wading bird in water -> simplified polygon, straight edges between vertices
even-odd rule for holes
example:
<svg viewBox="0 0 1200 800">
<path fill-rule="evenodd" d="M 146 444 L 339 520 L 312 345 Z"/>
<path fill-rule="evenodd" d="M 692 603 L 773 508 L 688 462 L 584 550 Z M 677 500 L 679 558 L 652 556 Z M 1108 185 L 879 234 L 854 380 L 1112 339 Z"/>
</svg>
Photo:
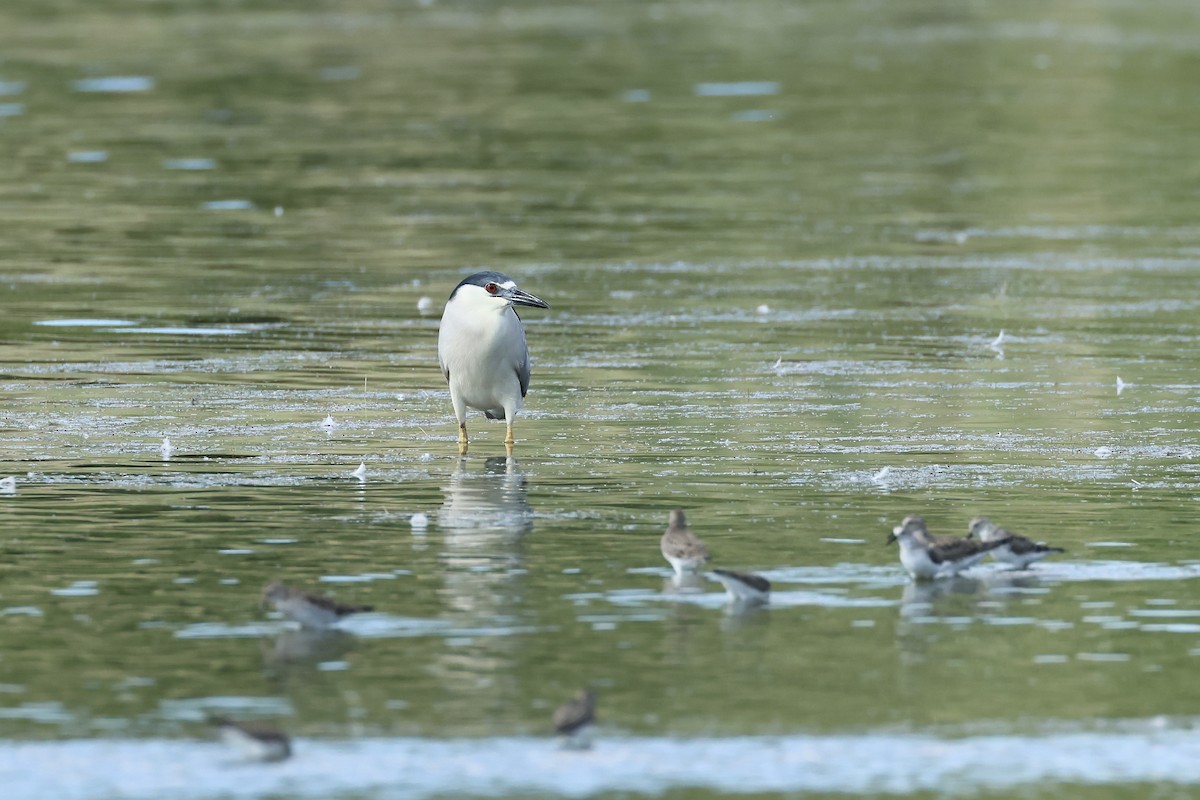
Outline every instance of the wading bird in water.
<svg viewBox="0 0 1200 800">
<path fill-rule="evenodd" d="M 546 302 L 518 288 L 514 280 L 499 272 L 485 271 L 468 276 L 457 285 L 446 303 L 439 329 L 438 352 L 441 370 L 449 386 L 454 411 L 459 424 L 459 454 L 466 454 L 468 447 L 466 416 L 468 408 L 479 410 L 489 419 L 505 420 L 507 424 L 505 444 L 510 455 L 514 444 L 513 422 L 520 410 L 530 382 L 530 359 L 523 325 L 514 306 L 550 308 Z"/>
</svg>

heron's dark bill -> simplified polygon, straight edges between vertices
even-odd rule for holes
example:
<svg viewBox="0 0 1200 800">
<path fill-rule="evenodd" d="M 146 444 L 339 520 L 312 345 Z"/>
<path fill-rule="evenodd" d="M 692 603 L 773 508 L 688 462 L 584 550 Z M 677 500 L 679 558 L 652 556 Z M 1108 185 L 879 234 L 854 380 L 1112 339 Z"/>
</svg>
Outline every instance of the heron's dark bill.
<svg viewBox="0 0 1200 800">
<path fill-rule="evenodd" d="M 895 532 L 889 533 L 889 534 L 885 543 L 887 545 L 894 543 L 898 538 Z"/>
<path fill-rule="evenodd" d="M 542 308 L 550 308 L 549 304 L 537 297 L 520 289 L 515 288 L 509 291 L 508 296 L 512 304 Z"/>
</svg>

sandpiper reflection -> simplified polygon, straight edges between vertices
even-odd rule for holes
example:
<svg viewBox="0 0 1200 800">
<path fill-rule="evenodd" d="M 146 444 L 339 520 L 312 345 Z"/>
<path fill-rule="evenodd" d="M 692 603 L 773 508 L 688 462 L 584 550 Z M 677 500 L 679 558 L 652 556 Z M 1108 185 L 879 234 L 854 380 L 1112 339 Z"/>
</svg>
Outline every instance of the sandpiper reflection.
<svg viewBox="0 0 1200 800">
<path fill-rule="evenodd" d="M 298 628 L 283 631 L 274 640 L 264 641 L 263 651 L 264 665 L 270 672 L 287 673 L 293 670 L 311 668 L 322 662 L 341 660 L 355 648 L 356 640 L 354 636 L 344 631 L 333 629 Z"/>
<path fill-rule="evenodd" d="M 905 583 L 900 600 L 900 614 L 902 619 L 925 618 L 935 617 L 944 619 L 951 618 L 971 617 L 976 613 L 977 597 L 984 587 L 982 580 L 956 575 L 935 581 Z"/>
</svg>

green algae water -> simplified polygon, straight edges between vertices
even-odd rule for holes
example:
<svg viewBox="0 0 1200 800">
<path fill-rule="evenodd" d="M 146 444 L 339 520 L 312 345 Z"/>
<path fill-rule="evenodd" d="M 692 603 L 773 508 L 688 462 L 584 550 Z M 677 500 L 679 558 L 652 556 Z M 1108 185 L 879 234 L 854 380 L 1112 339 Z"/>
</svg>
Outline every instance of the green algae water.
<svg viewBox="0 0 1200 800">
<path fill-rule="evenodd" d="M 1194 792 L 1199 761 L 1200 549 L 1196 542 L 1200 476 L 1200 261 L 1198 12 L 1187 3 L 683 2 L 45 3 L 19 0 L 0 8 L 0 476 L 15 479 L 0 499 L 0 779 L 21 797 L 831 796 L 852 793 L 1121 797 Z M 504 427 L 471 415 L 471 455 L 458 458 L 454 417 L 435 357 L 438 316 L 453 285 L 479 267 L 501 269 L 553 307 L 523 314 L 535 366 L 513 459 L 504 458 Z M 883 539 L 906 513 L 923 513 L 936 534 L 963 534 L 976 514 L 1067 550 L 1024 573 L 986 563 L 951 581 L 912 585 Z M 670 508 L 682 506 L 721 567 L 759 571 L 774 584 L 768 608 L 733 614 L 714 581 L 680 592 L 657 548 Z M 261 586 L 275 578 L 378 609 L 323 637 L 296 630 L 259 608 Z M 297 738 L 296 759 L 277 768 L 233 767 L 202 722 L 207 712 L 275 720 Z M 552 709 L 585 684 L 598 691 L 601 726 L 591 753 L 559 754 L 549 736 Z"/>
</svg>

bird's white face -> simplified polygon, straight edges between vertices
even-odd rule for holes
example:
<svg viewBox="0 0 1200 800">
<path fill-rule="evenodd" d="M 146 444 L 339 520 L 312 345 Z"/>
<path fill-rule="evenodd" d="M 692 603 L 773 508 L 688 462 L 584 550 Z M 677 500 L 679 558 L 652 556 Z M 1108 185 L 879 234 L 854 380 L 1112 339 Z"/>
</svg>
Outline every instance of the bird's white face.
<svg viewBox="0 0 1200 800">
<path fill-rule="evenodd" d="M 888 539 L 889 544 L 896 541 L 900 541 L 902 545 L 908 545 L 925 536 L 925 524 L 922 518 L 914 516 L 910 516 L 905 518 L 902 523 L 894 528 Z"/>
<path fill-rule="evenodd" d="M 501 312 L 512 305 L 512 290 L 517 289 L 514 281 L 510 280 L 502 283 L 498 282 L 489 282 L 482 286 L 474 285 L 466 285 L 459 288 L 456 298 L 460 297 L 470 308 L 481 311 L 490 310 L 496 312 Z"/>
<path fill-rule="evenodd" d="M 981 539 L 985 539 L 991 533 L 991 529 L 995 526 L 985 517 L 976 517 L 971 523 L 969 530 L 969 536 L 977 536 Z"/>
<path fill-rule="evenodd" d="M 278 581 L 273 581 L 264 588 L 262 595 L 262 604 L 264 607 L 269 603 L 279 602 L 287 599 L 290 593 L 290 588 Z"/>
</svg>

